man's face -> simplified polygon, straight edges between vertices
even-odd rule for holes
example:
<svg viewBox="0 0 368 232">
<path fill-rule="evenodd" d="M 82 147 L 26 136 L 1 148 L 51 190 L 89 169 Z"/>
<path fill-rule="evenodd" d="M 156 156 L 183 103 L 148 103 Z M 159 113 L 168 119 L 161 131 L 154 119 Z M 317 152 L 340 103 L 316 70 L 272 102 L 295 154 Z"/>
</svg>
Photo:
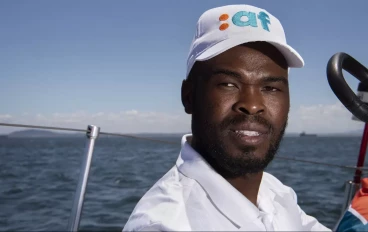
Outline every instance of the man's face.
<svg viewBox="0 0 368 232">
<path fill-rule="evenodd" d="M 195 65 L 191 82 L 183 85 L 183 102 L 187 112 L 192 114 L 192 129 L 193 135 L 192 146 L 222 175 L 226 178 L 233 178 L 259 172 L 265 169 L 276 153 L 286 127 L 289 108 L 288 72 L 286 62 L 281 54 L 271 45 L 264 43 L 256 43 L 235 47 L 211 59 Z"/>
</svg>

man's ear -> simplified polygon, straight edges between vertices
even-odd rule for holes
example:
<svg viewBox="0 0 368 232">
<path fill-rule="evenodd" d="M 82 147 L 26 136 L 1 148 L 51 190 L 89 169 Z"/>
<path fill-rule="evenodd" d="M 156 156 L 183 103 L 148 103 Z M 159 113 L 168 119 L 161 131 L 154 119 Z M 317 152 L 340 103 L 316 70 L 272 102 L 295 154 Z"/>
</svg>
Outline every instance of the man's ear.
<svg viewBox="0 0 368 232">
<path fill-rule="evenodd" d="M 184 81 L 183 79 L 181 90 L 181 97 L 182 103 L 187 114 L 192 114 L 193 104 L 193 84 L 191 80 L 185 79 Z"/>
</svg>

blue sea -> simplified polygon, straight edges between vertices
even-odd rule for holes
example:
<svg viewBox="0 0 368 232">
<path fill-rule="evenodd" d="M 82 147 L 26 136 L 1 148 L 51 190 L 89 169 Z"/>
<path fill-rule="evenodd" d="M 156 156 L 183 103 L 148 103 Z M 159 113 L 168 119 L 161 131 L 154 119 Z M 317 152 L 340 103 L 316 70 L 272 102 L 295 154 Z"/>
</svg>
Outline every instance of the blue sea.
<svg viewBox="0 0 368 232">
<path fill-rule="evenodd" d="M 82 138 L 68 137 L 64 138 L 0 138 L 0 231 L 66 231 L 79 175 L 79 171 L 86 140 Z M 180 150 L 180 136 L 160 137 L 161 140 L 174 141 L 178 144 L 168 144 L 130 138 L 104 137 L 99 138 L 96 142 L 80 227 L 80 230 L 99 231 L 121 231 L 137 202 L 150 187 L 166 172 L 174 165 Z M 298 196 L 298 201 L 302 209 L 307 213 L 315 217 L 326 226 L 332 228 L 340 216 L 344 193 L 345 182 L 353 178 L 354 170 L 293 161 L 276 158 L 266 170 L 278 178 L 285 184 L 293 188 Z M 334 164 L 355 166 L 361 141 L 361 137 L 285 137 L 281 145 L 278 155 L 289 157 Z"/>
</svg>

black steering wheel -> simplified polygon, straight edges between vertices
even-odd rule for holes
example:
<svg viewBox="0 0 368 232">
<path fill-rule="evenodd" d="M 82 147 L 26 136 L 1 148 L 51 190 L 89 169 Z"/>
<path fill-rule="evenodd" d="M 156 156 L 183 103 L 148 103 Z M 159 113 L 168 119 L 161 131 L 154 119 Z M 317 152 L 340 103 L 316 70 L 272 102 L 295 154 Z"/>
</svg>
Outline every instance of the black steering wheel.
<svg viewBox="0 0 368 232">
<path fill-rule="evenodd" d="M 368 122 L 368 105 L 365 103 L 354 93 L 346 82 L 343 75 L 343 69 L 348 72 L 356 78 L 361 81 L 360 85 L 368 85 L 368 69 L 361 64 L 359 62 L 349 55 L 341 52 L 342 53 L 337 53 L 331 57 L 327 65 L 327 76 L 329 84 L 331 88 L 337 97 L 346 108 L 357 118 L 362 121 L 366 123 Z"/>
</svg>

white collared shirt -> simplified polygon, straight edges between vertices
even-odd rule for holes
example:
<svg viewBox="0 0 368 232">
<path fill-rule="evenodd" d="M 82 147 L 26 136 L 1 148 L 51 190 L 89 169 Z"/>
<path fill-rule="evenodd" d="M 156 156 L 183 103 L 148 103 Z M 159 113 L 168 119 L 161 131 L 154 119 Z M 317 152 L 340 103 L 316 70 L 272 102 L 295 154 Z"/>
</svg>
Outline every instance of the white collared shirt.
<svg viewBox="0 0 368 232">
<path fill-rule="evenodd" d="M 256 206 L 245 197 L 211 167 L 190 145 L 188 141 L 192 135 L 184 135 L 182 139 L 182 148 L 176 163 L 164 176 L 153 185 L 139 201 L 122 231 L 332 231 L 319 223 L 315 218 L 305 214 L 298 205 L 295 192 L 289 187 L 285 186 L 276 178 L 268 173 L 264 172 L 260 187 Z"/>
</svg>

